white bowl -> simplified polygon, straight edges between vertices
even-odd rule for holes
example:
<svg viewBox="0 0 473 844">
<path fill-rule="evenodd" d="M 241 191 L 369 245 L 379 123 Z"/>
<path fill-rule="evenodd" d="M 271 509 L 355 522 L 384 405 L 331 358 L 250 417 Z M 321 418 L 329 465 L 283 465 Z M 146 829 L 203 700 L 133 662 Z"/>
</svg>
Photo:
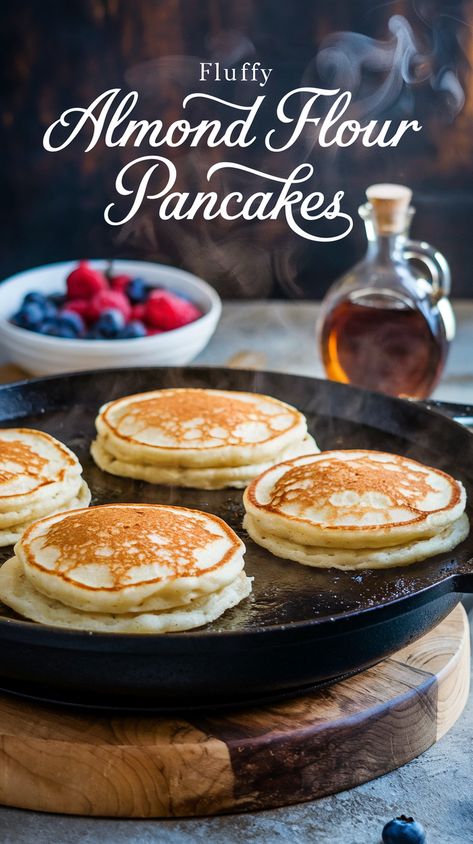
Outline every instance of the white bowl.
<svg viewBox="0 0 473 844">
<path fill-rule="evenodd" d="M 11 361 L 30 374 L 42 375 L 83 370 L 149 365 L 183 365 L 189 363 L 206 345 L 214 332 L 221 313 L 221 300 L 213 288 L 201 279 L 185 271 L 165 265 L 138 261 L 113 260 L 113 273 L 141 277 L 150 285 L 162 287 L 189 298 L 204 313 L 201 318 L 181 328 L 142 338 L 118 340 L 94 340 L 58 338 L 40 334 L 13 325 L 9 320 L 19 308 L 26 293 L 35 290 L 48 294 L 65 291 L 66 278 L 78 261 L 55 263 L 16 274 L 0 284 L 0 346 Z M 92 268 L 105 270 L 109 263 L 104 260 L 90 260 Z"/>
</svg>

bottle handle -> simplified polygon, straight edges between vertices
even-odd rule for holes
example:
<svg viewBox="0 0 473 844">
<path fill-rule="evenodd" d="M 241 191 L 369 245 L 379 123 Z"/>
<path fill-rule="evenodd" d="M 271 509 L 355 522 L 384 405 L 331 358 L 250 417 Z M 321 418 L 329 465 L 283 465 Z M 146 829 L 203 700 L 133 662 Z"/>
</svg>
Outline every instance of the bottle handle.
<svg viewBox="0 0 473 844">
<path fill-rule="evenodd" d="M 434 299 L 438 300 L 444 297 L 448 297 L 451 289 L 451 277 L 449 265 L 444 255 L 429 244 L 423 241 L 416 241 L 407 239 L 403 251 L 405 258 L 409 260 L 415 259 L 423 263 L 426 267 L 429 273 Z"/>
</svg>

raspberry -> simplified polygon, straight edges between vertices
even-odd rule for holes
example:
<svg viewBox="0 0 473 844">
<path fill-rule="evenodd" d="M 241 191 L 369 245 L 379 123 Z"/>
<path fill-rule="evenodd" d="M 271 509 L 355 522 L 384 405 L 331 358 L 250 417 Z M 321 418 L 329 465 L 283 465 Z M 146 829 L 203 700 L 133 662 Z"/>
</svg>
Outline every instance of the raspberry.
<svg viewBox="0 0 473 844">
<path fill-rule="evenodd" d="M 153 336 L 162 333 L 164 333 L 162 329 L 156 328 L 152 328 L 147 326 L 146 329 L 146 336 Z"/>
<path fill-rule="evenodd" d="M 132 280 L 130 276 L 122 274 L 124 275 L 119 275 L 111 278 L 111 286 L 112 290 L 117 291 L 121 293 L 126 293 L 126 289 L 131 280 Z"/>
<path fill-rule="evenodd" d="M 72 313 L 78 314 L 84 321 L 88 321 L 89 317 L 88 316 L 90 304 L 87 300 L 83 299 L 74 299 L 67 302 L 61 310 L 61 314 Z"/>
<path fill-rule="evenodd" d="M 103 311 L 113 309 L 121 312 L 126 322 L 129 320 L 131 313 L 131 306 L 125 294 L 114 290 L 104 290 L 97 293 L 92 299 L 89 304 L 88 315 L 89 320 L 93 322 L 98 319 L 100 315 Z"/>
<path fill-rule="evenodd" d="M 192 303 L 168 291 L 153 291 L 150 296 L 146 304 L 145 317 L 145 321 L 152 327 L 167 331 L 183 326 L 198 319 L 202 314 Z"/>
<path fill-rule="evenodd" d="M 108 288 L 107 282 L 102 273 L 91 268 L 86 261 L 80 261 L 78 266 L 72 271 L 67 278 L 67 293 L 69 299 L 89 299 L 95 294 Z"/>
<path fill-rule="evenodd" d="M 146 304 L 140 303 L 133 306 L 131 312 L 131 319 L 142 322 L 145 320 Z"/>
</svg>

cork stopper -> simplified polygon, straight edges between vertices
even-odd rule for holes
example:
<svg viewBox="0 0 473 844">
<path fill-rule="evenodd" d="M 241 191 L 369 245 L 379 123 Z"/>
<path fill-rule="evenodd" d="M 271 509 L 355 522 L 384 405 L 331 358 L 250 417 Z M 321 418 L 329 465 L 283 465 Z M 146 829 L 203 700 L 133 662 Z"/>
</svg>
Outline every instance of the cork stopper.
<svg viewBox="0 0 473 844">
<path fill-rule="evenodd" d="M 412 196 L 412 190 L 406 186 L 395 184 L 384 183 L 372 185 L 366 189 L 366 196 L 373 209 L 376 227 L 381 234 L 397 234 L 402 232 L 406 229 L 407 214 Z"/>
</svg>

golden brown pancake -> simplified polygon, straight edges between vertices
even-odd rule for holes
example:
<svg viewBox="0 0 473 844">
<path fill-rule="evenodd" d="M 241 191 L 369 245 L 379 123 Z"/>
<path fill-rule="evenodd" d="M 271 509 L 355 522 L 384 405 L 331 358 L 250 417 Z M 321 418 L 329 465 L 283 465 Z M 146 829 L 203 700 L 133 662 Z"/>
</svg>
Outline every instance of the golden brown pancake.
<svg viewBox="0 0 473 844">
<path fill-rule="evenodd" d="M 309 546 L 351 548 L 386 547 L 431 536 L 455 522 L 464 512 L 466 496 L 461 483 L 441 471 L 397 455 L 365 450 L 346 450 L 325 452 L 288 461 L 269 469 L 249 485 L 244 496 L 245 508 L 259 532 Z"/>
<path fill-rule="evenodd" d="M 32 503 L 57 492 L 69 479 L 79 477 L 81 468 L 74 454 L 64 445 L 51 436 L 43 432 L 26 428 L 0 429 L 0 512 L 6 512 Z"/>
<path fill-rule="evenodd" d="M 278 454 L 289 445 L 304 438 L 307 431 L 305 419 L 299 411 L 283 402 L 260 394 L 215 390 L 182 388 L 161 390 L 126 397 L 110 403 L 102 408 L 96 420 L 97 429 L 105 447 L 113 456 L 131 463 L 142 463 L 188 467 L 238 466 L 263 462 Z"/>
<path fill-rule="evenodd" d="M 176 607 L 217 590 L 233 581 L 243 568 L 244 545 L 228 525 L 216 516 L 185 508 L 162 505 L 132 504 L 115 504 L 84 509 L 40 520 L 29 528 L 14 549 L 28 579 L 39 592 L 79 610 L 97 612 L 136 612 Z"/>
<path fill-rule="evenodd" d="M 241 488 L 266 468 L 284 459 L 318 451 L 315 441 L 308 435 L 306 420 L 300 412 L 283 402 L 260 394 L 207 389 L 175 388 L 128 396 L 108 404 L 101 408 L 96 420 L 98 436 L 91 446 L 91 454 L 99 468 L 114 475 L 143 480 L 151 483 L 210 489 L 233 487 Z"/>
<path fill-rule="evenodd" d="M 26 527 L 40 517 L 88 505 L 90 501 L 90 491 L 81 476 L 82 469 L 75 455 L 64 445 L 46 433 L 28 428 L 0 429 L 0 546 L 7 546 L 17 541 Z"/>
</svg>

